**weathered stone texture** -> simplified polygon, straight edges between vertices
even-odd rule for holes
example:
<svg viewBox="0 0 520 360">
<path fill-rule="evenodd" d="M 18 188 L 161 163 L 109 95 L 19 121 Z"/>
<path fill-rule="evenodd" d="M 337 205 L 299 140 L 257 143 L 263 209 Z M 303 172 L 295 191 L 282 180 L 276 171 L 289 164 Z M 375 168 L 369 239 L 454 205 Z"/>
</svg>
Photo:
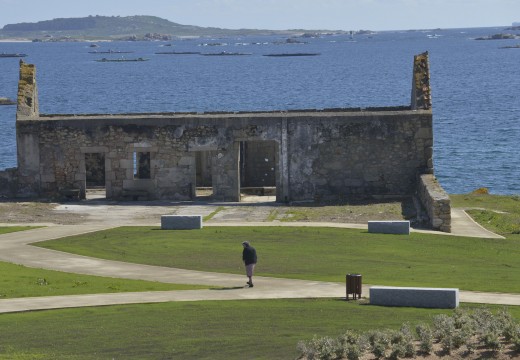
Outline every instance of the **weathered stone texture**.
<svg viewBox="0 0 520 360">
<path fill-rule="evenodd" d="M 287 113 L 282 117 L 275 113 L 262 116 L 255 114 L 203 114 L 199 115 L 173 114 L 150 118 L 140 115 L 66 117 L 55 115 L 19 122 L 19 137 L 31 139 L 30 144 L 35 147 L 27 170 L 35 170 L 33 181 L 39 183 L 41 193 L 50 195 L 63 189 L 77 188 L 84 192 L 89 160 L 94 153 L 103 153 L 108 197 L 121 198 L 125 189 L 147 191 L 151 199 L 190 199 L 194 197 L 196 182 L 196 160 L 199 149 L 211 149 L 212 183 L 216 200 L 239 201 L 240 181 L 239 157 L 240 144 L 267 144 L 272 153 L 258 159 L 270 165 L 253 167 L 265 173 L 272 170 L 278 192 L 278 198 L 290 201 L 346 199 L 357 197 L 406 195 L 414 192 L 417 173 L 431 172 L 431 113 L 398 109 L 394 111 L 367 111 L 303 112 Z M 146 178 L 137 178 L 134 157 L 144 154 L 149 158 Z M 282 126 L 286 126 L 287 137 L 282 144 Z M 286 161 L 278 161 L 283 151 L 288 154 Z M 286 181 L 281 177 L 285 173 L 290 174 Z"/>
<path fill-rule="evenodd" d="M 447 232 L 451 232 L 451 204 L 449 196 L 440 185 L 433 174 L 424 174 L 419 177 L 418 189 L 417 193 L 421 202 L 427 211 L 431 227 L 436 230 Z"/>
<path fill-rule="evenodd" d="M 18 172 L 16 168 L 11 168 L 0 171 L 0 197 L 8 197 L 6 198 L 15 197 L 18 193 L 19 189 L 18 188 Z"/>
<path fill-rule="evenodd" d="M 427 52 L 414 56 L 413 82 L 412 85 L 412 99 L 411 103 L 412 109 L 431 109 L 432 105 L 431 98 L 430 75 L 429 68 L 429 63 L 428 52 Z"/>
<path fill-rule="evenodd" d="M 36 81 L 36 67 L 32 64 L 27 64 L 20 60 L 20 68 L 17 101 L 17 117 L 27 117 L 36 116 L 39 114 L 38 95 Z"/>
</svg>

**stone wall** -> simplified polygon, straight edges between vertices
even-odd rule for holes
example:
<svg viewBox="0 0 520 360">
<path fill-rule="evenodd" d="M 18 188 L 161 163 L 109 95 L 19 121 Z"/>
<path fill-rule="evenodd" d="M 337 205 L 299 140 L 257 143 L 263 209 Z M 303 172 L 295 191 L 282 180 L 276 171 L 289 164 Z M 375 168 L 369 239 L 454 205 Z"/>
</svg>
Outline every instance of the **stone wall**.
<svg viewBox="0 0 520 360">
<path fill-rule="evenodd" d="M 384 196 L 396 196 L 413 193 L 415 186 L 415 178 L 412 174 L 432 172 L 432 120 L 430 112 L 397 111 L 364 111 L 332 115 L 326 118 L 305 117 L 289 122 L 288 131 L 290 135 L 289 154 L 289 169 L 292 199 L 305 200 L 312 194 L 315 200 L 334 200 L 377 195 Z"/>
<path fill-rule="evenodd" d="M 11 198 L 17 196 L 18 192 L 18 173 L 16 168 L 10 168 L 12 169 L 7 169 L 0 171 L 0 198 Z"/>
<path fill-rule="evenodd" d="M 449 196 L 440 185 L 433 174 L 424 174 L 419 177 L 417 194 L 420 200 L 427 212 L 431 228 L 435 230 L 439 230 L 445 232 L 451 232 L 451 204 Z"/>
<path fill-rule="evenodd" d="M 36 80 L 36 67 L 32 64 L 27 64 L 20 60 L 20 66 L 18 90 L 17 101 L 17 115 L 28 117 L 38 115 L 39 111 L 38 96 Z"/>
<path fill-rule="evenodd" d="M 412 89 L 411 106 L 413 110 L 418 109 L 431 109 L 432 105 L 430 79 L 428 51 L 427 52 L 414 56 Z"/>
<path fill-rule="evenodd" d="M 53 196 L 63 190 L 79 188 L 84 195 L 89 161 L 93 154 L 102 154 L 95 158 L 104 158 L 106 192 L 109 198 L 122 198 L 127 191 L 145 191 L 153 199 L 194 199 L 196 183 L 197 153 L 203 151 L 210 153 L 214 198 L 223 200 L 240 201 L 240 143 L 263 144 L 277 153 L 268 161 L 274 173 L 278 201 L 333 200 L 375 196 L 400 196 L 414 193 L 416 174 L 432 172 L 432 120 L 430 111 L 415 111 L 396 108 L 392 109 L 301 111 L 281 113 L 186 114 L 83 116 L 46 115 L 18 121 L 18 138 L 22 141 L 35 148 L 31 153 L 31 161 L 22 162 L 21 172 L 28 173 L 38 169 L 31 179 L 40 195 Z M 138 176 L 136 156 L 147 155 L 149 163 L 145 178 Z"/>
</svg>

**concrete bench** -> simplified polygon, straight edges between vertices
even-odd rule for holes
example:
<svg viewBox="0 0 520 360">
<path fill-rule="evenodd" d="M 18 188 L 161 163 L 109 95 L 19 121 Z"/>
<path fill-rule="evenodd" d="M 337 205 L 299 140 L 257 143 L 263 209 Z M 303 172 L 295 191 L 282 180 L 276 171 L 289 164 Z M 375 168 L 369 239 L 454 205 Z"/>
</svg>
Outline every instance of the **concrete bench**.
<svg viewBox="0 0 520 360">
<path fill-rule="evenodd" d="M 202 229 L 202 215 L 161 215 L 161 229 L 166 230 L 179 230 L 198 229 Z"/>
<path fill-rule="evenodd" d="M 410 221 L 368 221 L 368 232 L 371 233 L 399 234 L 404 234 L 409 235 L 410 231 Z"/>
<path fill-rule="evenodd" d="M 399 287 L 373 286 L 369 290 L 370 304 L 384 306 L 408 307 L 429 308 L 441 308 L 452 309 L 459 307 L 459 289 L 453 288 L 430 288 L 408 287 Z"/>
</svg>

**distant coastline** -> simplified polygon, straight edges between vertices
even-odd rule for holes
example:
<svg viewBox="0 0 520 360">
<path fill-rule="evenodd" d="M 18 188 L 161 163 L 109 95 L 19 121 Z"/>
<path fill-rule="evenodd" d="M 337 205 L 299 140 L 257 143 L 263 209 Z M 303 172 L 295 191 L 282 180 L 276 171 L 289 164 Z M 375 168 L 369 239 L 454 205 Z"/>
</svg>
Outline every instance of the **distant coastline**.
<svg viewBox="0 0 520 360">
<path fill-rule="evenodd" d="M 302 29 L 282 30 L 252 29 L 229 29 L 178 24 L 165 19 L 153 16 L 137 15 L 139 16 L 91 16 L 79 18 L 60 18 L 32 23 L 7 24 L 0 31 L 0 41 L 64 42 L 113 40 L 120 41 L 168 41 L 176 39 L 207 37 L 227 37 L 231 36 L 266 35 L 296 36 L 308 33 L 317 35 L 328 34 L 343 34 L 347 31 L 339 30 L 306 30 Z"/>
</svg>

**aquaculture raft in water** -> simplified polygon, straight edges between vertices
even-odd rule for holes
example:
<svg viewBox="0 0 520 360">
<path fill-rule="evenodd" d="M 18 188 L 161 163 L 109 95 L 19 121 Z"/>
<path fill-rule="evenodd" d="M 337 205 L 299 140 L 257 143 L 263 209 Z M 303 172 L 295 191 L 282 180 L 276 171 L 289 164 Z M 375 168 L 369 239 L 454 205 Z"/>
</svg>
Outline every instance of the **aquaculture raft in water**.
<svg viewBox="0 0 520 360">
<path fill-rule="evenodd" d="M 20 53 L 0 53 L 0 58 L 4 58 L 21 57 L 26 57 L 27 55 L 28 54 Z"/>
<path fill-rule="evenodd" d="M 150 59 L 144 58 L 126 59 L 125 58 L 117 59 L 112 59 L 102 58 L 94 61 L 101 62 L 134 62 L 147 61 Z"/>
<path fill-rule="evenodd" d="M 87 53 L 96 54 L 123 54 L 132 53 L 135 51 L 120 51 L 112 50 L 108 50 L 106 51 L 90 51 Z"/>
<path fill-rule="evenodd" d="M 200 52 L 189 52 L 191 51 L 183 52 L 178 52 L 173 51 L 169 52 L 155 52 L 155 54 L 164 55 L 187 55 L 196 54 L 200 54 Z"/>
<path fill-rule="evenodd" d="M 200 55 L 207 56 L 236 56 L 253 55 L 250 53 L 245 53 L 231 52 L 227 52 L 223 51 L 225 52 L 213 53 L 203 53 Z"/>
<path fill-rule="evenodd" d="M 9 98 L 1 97 L 0 98 L 0 105 L 15 105 L 16 103 L 10 99 Z"/>
<path fill-rule="evenodd" d="M 282 57 L 307 56 L 315 56 L 322 55 L 319 53 L 277 53 L 273 54 L 266 54 L 262 56 L 277 57 Z"/>
</svg>

